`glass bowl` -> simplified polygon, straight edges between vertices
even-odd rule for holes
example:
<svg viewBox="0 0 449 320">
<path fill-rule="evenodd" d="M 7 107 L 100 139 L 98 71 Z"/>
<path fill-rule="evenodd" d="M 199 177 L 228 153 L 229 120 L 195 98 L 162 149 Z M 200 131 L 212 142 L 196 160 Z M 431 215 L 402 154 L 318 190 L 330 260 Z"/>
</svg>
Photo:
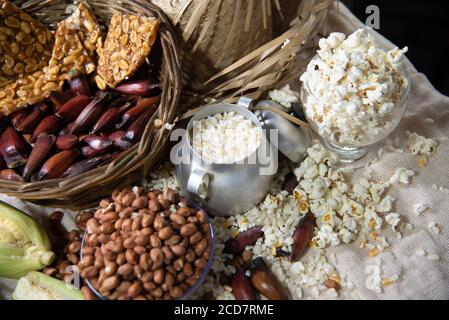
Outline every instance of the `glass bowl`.
<svg viewBox="0 0 449 320">
<path fill-rule="evenodd" d="M 405 113 L 410 92 L 410 78 L 408 72 L 402 67 L 402 72 L 407 82 L 402 91 L 401 99 L 395 105 L 395 106 L 386 112 L 373 115 L 353 116 L 347 114 L 332 110 L 331 106 L 327 105 L 314 96 L 307 83 L 303 81 L 300 94 L 301 104 L 307 119 L 311 127 L 320 137 L 324 139 L 326 147 L 339 155 L 340 161 L 349 163 L 360 159 L 366 155 L 367 151 L 367 147 L 380 141 L 385 138 L 397 127 Z M 327 123 L 324 118 L 318 119 L 314 119 L 310 111 L 305 105 L 312 105 L 326 109 L 327 117 Z"/>
<path fill-rule="evenodd" d="M 198 210 L 203 210 L 206 214 L 206 220 L 209 226 L 210 235 L 209 258 L 207 264 L 201 273 L 198 279 L 183 295 L 183 296 L 177 300 L 187 300 L 199 289 L 206 278 L 212 266 L 214 258 L 215 244 L 215 237 L 213 228 L 211 220 L 207 212 L 201 207 L 195 203 L 190 202 L 190 206 L 195 208 Z M 110 300 L 104 296 L 96 289 L 92 285 L 89 280 L 84 280 L 89 288 L 99 300 Z M 85 244 L 85 240 L 87 237 L 87 230 L 83 236 L 81 246 L 83 248 Z M 81 260 L 83 257 L 82 252 L 80 256 Z"/>
</svg>

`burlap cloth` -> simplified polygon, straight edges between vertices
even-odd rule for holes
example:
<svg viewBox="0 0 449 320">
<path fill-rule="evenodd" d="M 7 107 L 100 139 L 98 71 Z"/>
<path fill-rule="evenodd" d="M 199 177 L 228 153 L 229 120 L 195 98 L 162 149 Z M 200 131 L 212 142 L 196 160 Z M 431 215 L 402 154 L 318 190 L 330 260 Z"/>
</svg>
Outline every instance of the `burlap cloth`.
<svg viewBox="0 0 449 320">
<path fill-rule="evenodd" d="M 347 276 L 348 281 L 353 282 L 361 299 L 449 299 L 449 195 L 432 188 L 433 184 L 449 188 L 449 142 L 440 143 L 436 155 L 432 157 L 425 168 L 420 168 L 417 163 L 417 159 L 407 151 L 403 154 L 390 151 L 385 146 L 391 143 L 392 139 L 399 138 L 400 144 L 405 150 L 406 129 L 434 139 L 444 136 L 449 136 L 449 98 L 442 95 L 435 89 L 424 75 L 417 72 L 411 63 L 407 62 L 412 81 L 412 91 L 408 111 L 395 132 L 379 145 L 372 148 L 371 153 L 375 153 L 378 147 L 383 147 L 385 151 L 379 162 L 374 165 L 375 170 L 374 178 L 387 181 L 398 167 L 406 167 L 418 173 L 410 186 L 394 186 L 390 192 L 396 199 L 394 211 L 400 213 L 403 218 L 414 226 L 414 230 L 399 240 L 390 240 L 391 244 L 381 255 L 383 273 L 387 275 L 398 273 L 400 277 L 399 281 L 385 288 L 382 294 L 378 294 L 365 288 L 366 275 L 365 270 L 367 265 L 373 264 L 373 259 L 368 257 L 365 251 L 358 248 L 358 243 L 343 245 L 328 250 L 328 253 L 335 253 L 337 262 L 336 267 L 339 273 Z M 340 4 L 339 9 L 333 8 L 328 21 L 328 31 L 339 31 L 349 34 L 363 25 L 347 8 Z M 32 212 L 39 219 L 55 210 L 38 206 L 0 195 L 0 199 L 28 212 Z M 0 298 L 8 299 L 15 286 L 15 280 L 0 279 Z M 414 254 L 419 247 L 429 253 L 440 255 L 440 261 L 432 261 Z M 418 217 L 413 211 L 413 205 L 419 202 L 429 204 L 431 208 Z M 428 224 L 433 220 L 441 227 L 441 233 L 436 235 L 428 230 Z M 69 230 L 75 225 L 67 213 L 63 222 Z M 392 43 L 377 34 L 379 40 L 387 48 L 393 47 Z M 435 119 L 434 123 L 425 122 L 427 118 Z"/>
</svg>

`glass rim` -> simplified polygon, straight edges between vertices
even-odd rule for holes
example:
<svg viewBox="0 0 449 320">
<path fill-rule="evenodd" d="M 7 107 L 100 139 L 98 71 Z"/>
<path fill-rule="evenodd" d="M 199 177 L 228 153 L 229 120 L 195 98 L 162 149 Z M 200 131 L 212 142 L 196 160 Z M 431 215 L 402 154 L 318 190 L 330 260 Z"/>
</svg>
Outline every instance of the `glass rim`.
<svg viewBox="0 0 449 320">
<path fill-rule="evenodd" d="M 344 118 L 355 118 L 359 120 L 371 119 L 376 118 L 381 118 L 396 111 L 404 106 L 408 101 L 411 90 L 411 78 L 409 73 L 404 65 L 401 65 L 400 69 L 405 78 L 407 82 L 406 86 L 405 86 L 401 95 L 401 99 L 395 103 L 395 106 L 390 110 L 375 114 L 371 115 L 367 115 L 359 116 L 349 115 L 338 111 L 330 110 L 331 113 L 337 116 Z M 320 99 L 315 96 L 311 91 L 309 85 L 307 81 L 301 81 L 301 95 L 300 95 L 302 107 L 304 110 L 307 117 L 307 110 L 304 103 L 302 91 L 304 90 L 317 101 L 320 102 Z M 311 61 L 317 59 L 318 55 L 316 55 Z"/>
</svg>

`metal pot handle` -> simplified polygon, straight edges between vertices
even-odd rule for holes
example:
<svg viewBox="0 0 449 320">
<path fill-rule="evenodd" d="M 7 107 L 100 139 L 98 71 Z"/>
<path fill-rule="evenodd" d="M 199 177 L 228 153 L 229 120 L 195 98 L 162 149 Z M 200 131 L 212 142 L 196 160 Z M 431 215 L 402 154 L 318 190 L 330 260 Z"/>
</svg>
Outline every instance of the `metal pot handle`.
<svg viewBox="0 0 449 320">
<path fill-rule="evenodd" d="M 203 200 L 207 198 L 208 194 L 209 181 L 210 179 L 209 174 L 198 168 L 195 168 L 191 173 L 187 183 L 187 191 L 196 195 L 203 199 Z"/>
</svg>

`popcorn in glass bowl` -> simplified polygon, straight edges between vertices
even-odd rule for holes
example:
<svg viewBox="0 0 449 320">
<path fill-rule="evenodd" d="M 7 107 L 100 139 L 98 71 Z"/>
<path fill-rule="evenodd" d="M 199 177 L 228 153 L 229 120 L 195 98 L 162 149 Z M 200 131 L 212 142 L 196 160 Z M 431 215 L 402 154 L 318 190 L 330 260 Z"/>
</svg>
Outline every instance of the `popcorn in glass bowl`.
<svg viewBox="0 0 449 320">
<path fill-rule="evenodd" d="M 341 160 L 345 162 L 351 162 L 362 158 L 366 153 L 366 147 L 387 137 L 398 125 L 405 112 L 410 90 L 410 82 L 408 74 L 401 64 L 408 48 L 401 49 L 396 48 L 387 52 L 380 48 L 373 36 L 364 29 L 360 29 L 347 37 L 341 33 L 333 33 L 328 37 L 320 40 L 318 53 L 310 62 L 305 73 L 299 78 L 302 82 L 301 99 L 306 116 L 313 129 L 325 140 L 328 147 L 340 155 Z"/>
</svg>

